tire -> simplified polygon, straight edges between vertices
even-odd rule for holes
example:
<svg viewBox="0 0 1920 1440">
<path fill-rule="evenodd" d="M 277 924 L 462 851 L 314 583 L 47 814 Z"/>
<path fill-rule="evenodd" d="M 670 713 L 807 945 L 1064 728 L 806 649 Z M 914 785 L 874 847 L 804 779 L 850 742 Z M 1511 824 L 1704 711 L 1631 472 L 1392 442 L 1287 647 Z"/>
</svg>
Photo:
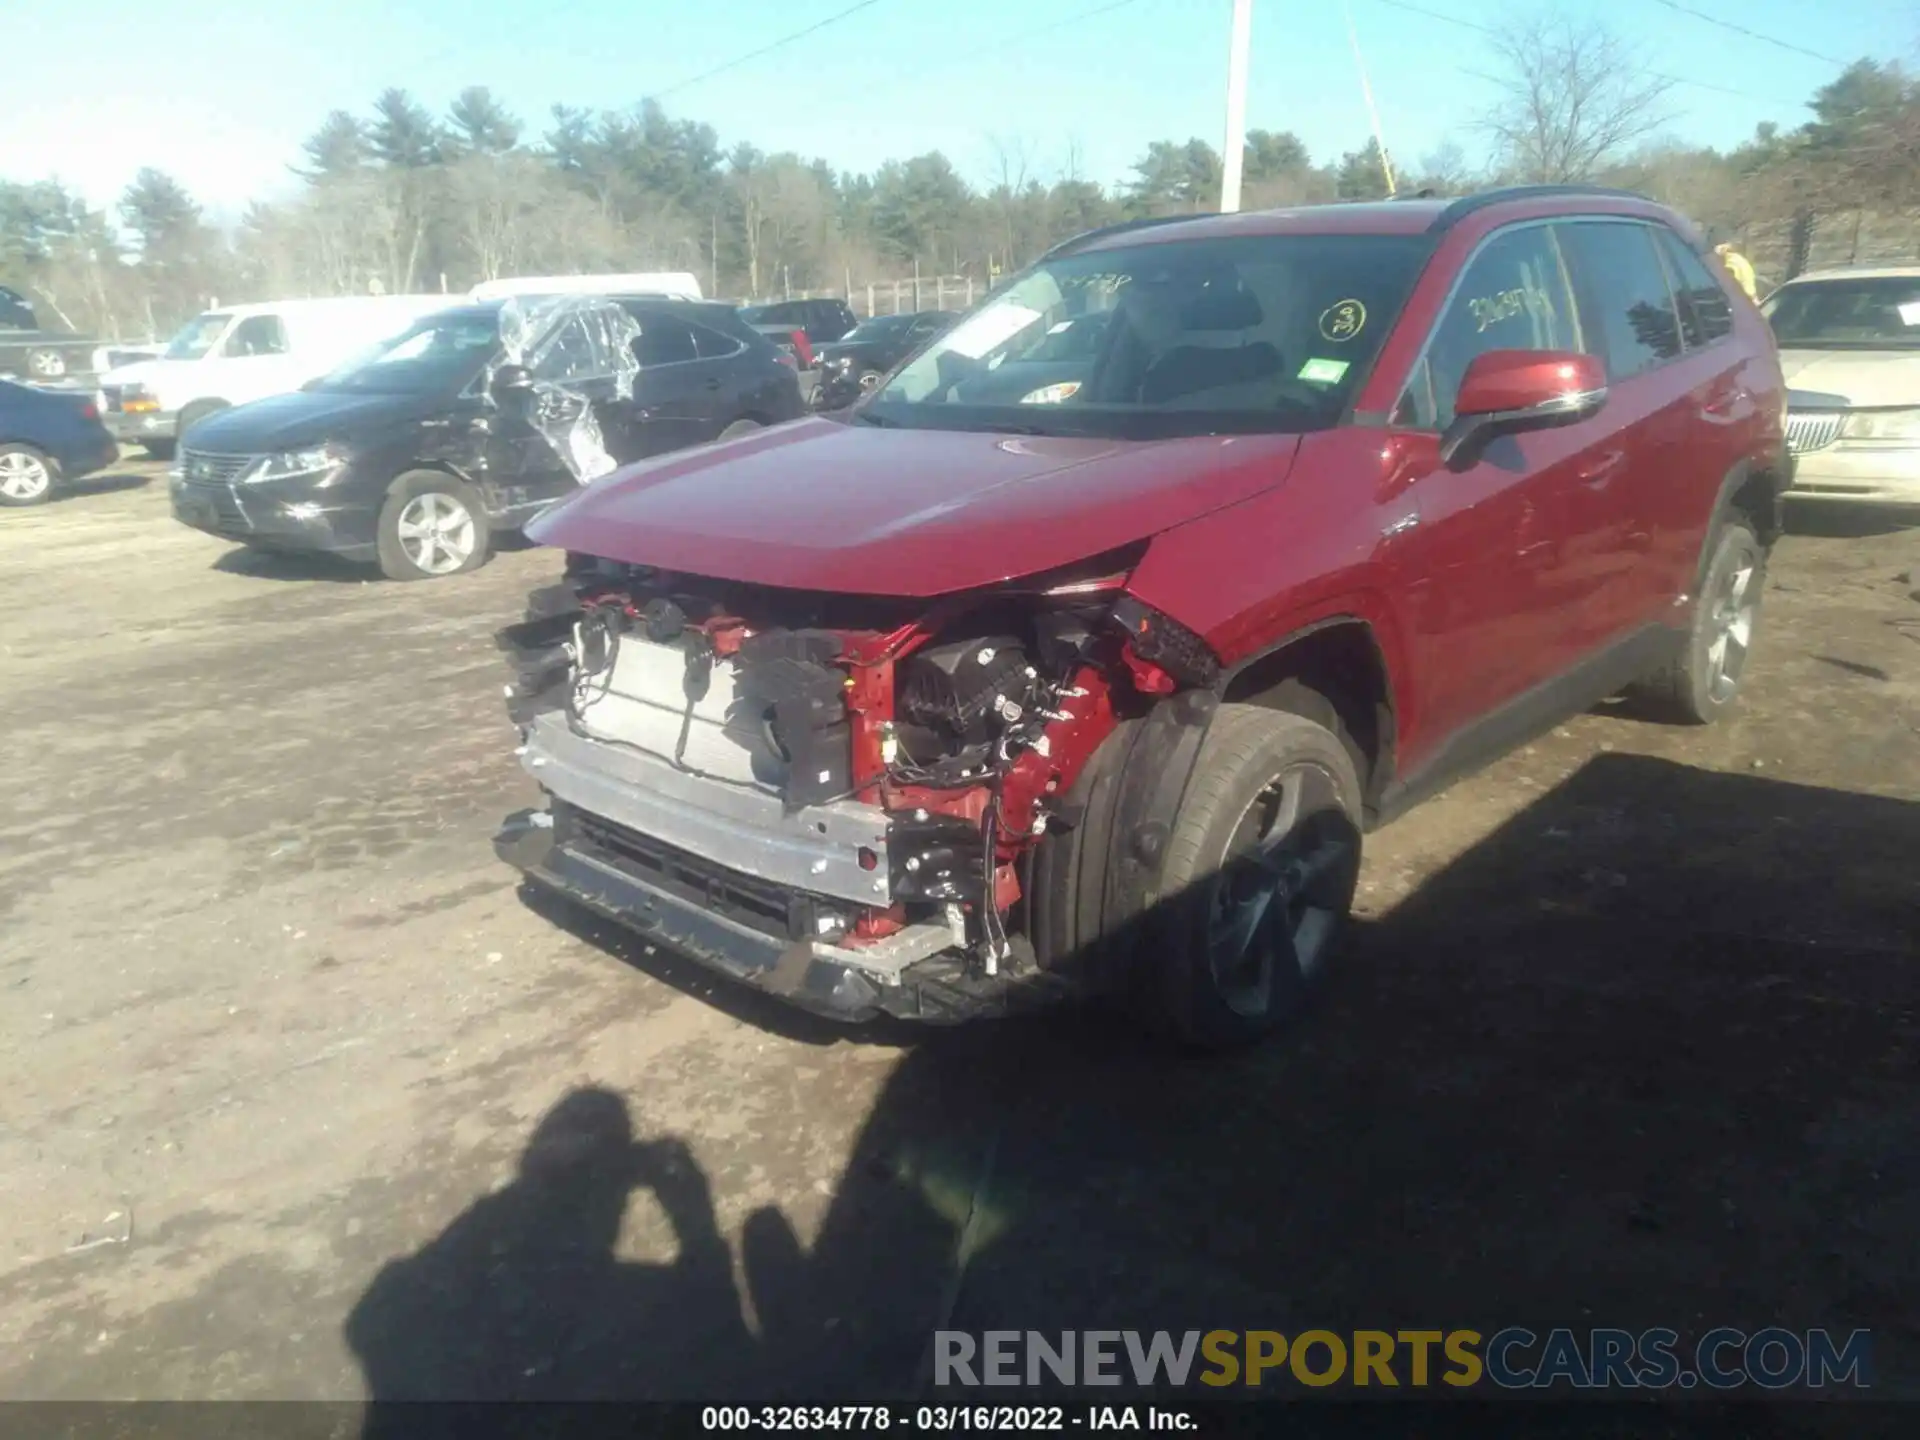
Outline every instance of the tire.
<svg viewBox="0 0 1920 1440">
<path fill-rule="evenodd" d="M 884 373 L 876 369 L 864 368 L 859 372 L 857 380 L 859 391 L 862 396 L 873 393 L 880 385 L 885 378 Z"/>
<path fill-rule="evenodd" d="M 195 401 L 190 404 L 180 413 L 176 427 L 176 443 L 184 443 L 191 428 L 216 413 L 230 407 L 224 401 Z"/>
<path fill-rule="evenodd" d="M 1669 666 L 1642 681 L 1634 690 L 1656 717 L 1680 724 L 1711 724 L 1736 701 L 1757 630 L 1768 555 L 1747 521 L 1733 518 L 1718 531 L 1683 649 Z"/>
<path fill-rule="evenodd" d="M 140 441 L 143 449 L 153 460 L 166 461 L 173 459 L 177 450 L 176 442 L 169 440 Z"/>
<path fill-rule="evenodd" d="M 755 432 L 763 428 L 759 422 L 749 418 L 741 418 L 728 425 L 722 430 L 717 438 L 721 440 L 727 440 Z"/>
<path fill-rule="evenodd" d="M 68 369 L 65 359 L 58 351 L 45 349 L 29 350 L 24 360 L 27 373 L 32 380 L 60 379 L 67 374 Z"/>
<path fill-rule="evenodd" d="M 1168 838 L 1157 913 L 1134 978 L 1135 1003 L 1149 1022 L 1187 1046 L 1217 1051 L 1248 1044 L 1284 1026 L 1308 1003 L 1344 938 L 1360 870 L 1361 786 L 1348 746 L 1333 731 L 1304 717 L 1253 705 L 1221 705 L 1196 761 L 1194 774 Z"/>
<path fill-rule="evenodd" d="M 439 471 L 415 471 L 402 475 L 390 487 L 378 521 L 377 551 L 380 570 L 392 580 L 435 579 L 469 572 L 483 566 L 490 552 L 491 529 L 479 496 L 469 485 Z M 432 526 L 434 536 L 422 534 L 421 526 Z"/>
<path fill-rule="evenodd" d="M 56 471 L 53 462 L 38 449 L 21 444 L 0 444 L 0 506 L 18 508 L 42 504 L 51 498 L 56 482 Z"/>
</svg>

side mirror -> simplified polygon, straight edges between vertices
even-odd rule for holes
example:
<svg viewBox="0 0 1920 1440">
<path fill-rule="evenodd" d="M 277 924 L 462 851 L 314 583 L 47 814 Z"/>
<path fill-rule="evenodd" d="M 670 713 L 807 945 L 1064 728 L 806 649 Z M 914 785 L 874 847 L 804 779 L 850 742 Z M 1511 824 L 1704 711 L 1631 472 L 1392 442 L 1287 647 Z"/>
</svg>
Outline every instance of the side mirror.
<svg viewBox="0 0 1920 1440">
<path fill-rule="evenodd" d="M 1475 463 L 1488 442 L 1501 435 L 1576 423 L 1597 413 L 1607 400 L 1605 369 L 1598 357 L 1569 352 L 1499 350 L 1482 353 L 1469 364 L 1455 400 L 1455 418 L 1441 438 L 1440 460 L 1450 468 L 1461 469 Z"/>
<path fill-rule="evenodd" d="M 503 403 L 508 400 L 530 394 L 534 388 L 534 378 L 531 370 L 524 366 L 513 364 L 502 364 L 493 371 L 489 386 L 489 393 L 496 403 Z"/>
</svg>

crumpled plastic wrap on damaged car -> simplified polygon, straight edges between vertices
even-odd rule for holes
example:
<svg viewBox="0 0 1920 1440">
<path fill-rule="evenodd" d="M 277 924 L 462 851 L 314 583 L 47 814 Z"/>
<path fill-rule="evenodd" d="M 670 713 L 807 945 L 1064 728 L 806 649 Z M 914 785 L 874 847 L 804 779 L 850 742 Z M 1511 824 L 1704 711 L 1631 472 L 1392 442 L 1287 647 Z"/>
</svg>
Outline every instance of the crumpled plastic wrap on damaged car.
<svg viewBox="0 0 1920 1440">
<path fill-rule="evenodd" d="M 639 366 L 633 347 L 642 327 L 626 309 L 610 299 L 588 295 L 567 295 L 529 299 L 511 298 L 502 309 L 498 322 L 504 363 L 526 367 L 534 379 L 528 419 L 582 485 L 612 471 L 618 465 L 606 447 L 595 404 L 630 401 Z"/>
</svg>

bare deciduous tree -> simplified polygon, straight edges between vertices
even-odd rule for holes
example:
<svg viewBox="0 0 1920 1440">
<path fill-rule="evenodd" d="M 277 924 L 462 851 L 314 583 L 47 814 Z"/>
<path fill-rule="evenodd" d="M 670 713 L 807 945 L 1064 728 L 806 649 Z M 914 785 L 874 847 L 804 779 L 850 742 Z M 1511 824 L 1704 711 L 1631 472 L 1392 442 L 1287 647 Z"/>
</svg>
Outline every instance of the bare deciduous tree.
<svg viewBox="0 0 1920 1440">
<path fill-rule="evenodd" d="M 1664 126 L 1672 116 L 1665 102 L 1675 82 L 1651 70 L 1635 49 L 1599 24 L 1551 14 L 1509 27 L 1493 43 L 1503 70 L 1494 77 L 1502 98 L 1482 119 L 1503 164 L 1515 180 L 1536 183 L 1580 183 Z"/>
<path fill-rule="evenodd" d="M 526 267 L 536 234 L 547 222 L 543 213 L 549 189 L 548 173 L 529 157 L 496 155 L 477 152 L 448 167 L 444 199 L 446 214 L 475 273 L 482 280 L 491 281 Z"/>
</svg>

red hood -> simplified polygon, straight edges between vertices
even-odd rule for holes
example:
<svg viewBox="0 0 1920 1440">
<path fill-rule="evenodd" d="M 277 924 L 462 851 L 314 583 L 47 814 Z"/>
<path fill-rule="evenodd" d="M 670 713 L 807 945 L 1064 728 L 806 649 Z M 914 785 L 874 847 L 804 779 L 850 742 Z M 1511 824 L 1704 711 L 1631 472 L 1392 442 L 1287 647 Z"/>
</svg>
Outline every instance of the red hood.
<svg viewBox="0 0 1920 1440">
<path fill-rule="evenodd" d="M 875 427 L 813 417 L 745 438 L 627 467 L 551 508 L 527 529 L 542 544 L 635 564 L 776 587 L 918 597 L 934 596 L 1046 571 L 1139 540 L 1281 483 L 1299 446 L 1296 436 L 1264 435 L 1135 442 Z"/>
</svg>

